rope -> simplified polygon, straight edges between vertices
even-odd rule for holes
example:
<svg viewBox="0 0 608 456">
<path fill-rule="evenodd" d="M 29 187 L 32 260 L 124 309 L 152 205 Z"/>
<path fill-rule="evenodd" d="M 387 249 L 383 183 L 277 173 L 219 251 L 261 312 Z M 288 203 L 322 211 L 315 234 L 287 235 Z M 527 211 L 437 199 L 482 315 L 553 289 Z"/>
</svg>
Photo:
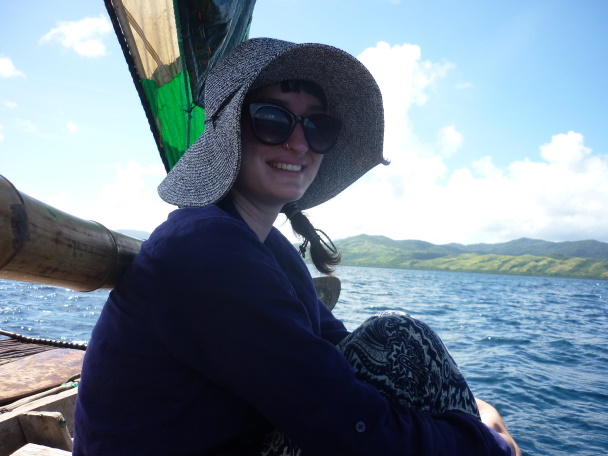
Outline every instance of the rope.
<svg viewBox="0 0 608 456">
<path fill-rule="evenodd" d="M 86 344 L 82 344 L 71 342 L 29 337 L 22 335 L 5 331 L 0 329 L 0 335 L 8 336 L 12 339 L 22 342 L 43 345 L 53 347 L 76 349 L 82 350 L 86 350 L 87 346 Z"/>
</svg>

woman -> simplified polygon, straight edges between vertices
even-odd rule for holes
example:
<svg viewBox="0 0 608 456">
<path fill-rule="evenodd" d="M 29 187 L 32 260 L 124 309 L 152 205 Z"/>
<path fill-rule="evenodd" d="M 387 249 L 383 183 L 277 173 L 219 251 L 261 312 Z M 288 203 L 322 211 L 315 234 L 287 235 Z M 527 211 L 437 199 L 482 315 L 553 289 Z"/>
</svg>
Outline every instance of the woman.
<svg viewBox="0 0 608 456">
<path fill-rule="evenodd" d="M 110 296 L 93 334 L 86 354 L 76 412 L 75 455 L 230 455 L 291 454 L 317 455 L 468 454 L 512 454 L 500 432 L 516 448 L 495 410 L 482 402 L 483 425 L 475 401 L 460 372 L 436 335 L 420 322 L 397 312 L 372 318 L 350 335 L 317 298 L 308 269 L 288 241 L 272 225 L 282 210 L 310 244 L 313 260 L 320 270 L 328 273 L 339 258 L 300 211 L 332 198 L 374 166 L 382 162 L 383 113 L 380 92 L 369 72 L 353 57 L 333 47 L 314 44 L 299 45 L 272 39 L 258 39 L 245 42 L 215 67 L 205 83 L 206 130 L 163 181 L 158 191 L 164 200 L 182 207 L 154 232 Z"/>
</svg>

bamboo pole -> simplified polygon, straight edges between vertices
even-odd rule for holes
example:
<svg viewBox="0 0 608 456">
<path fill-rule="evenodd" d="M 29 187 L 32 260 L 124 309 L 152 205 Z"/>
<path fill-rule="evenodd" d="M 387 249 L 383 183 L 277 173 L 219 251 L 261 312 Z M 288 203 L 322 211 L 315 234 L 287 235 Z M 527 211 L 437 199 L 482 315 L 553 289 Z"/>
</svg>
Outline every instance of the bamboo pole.
<svg viewBox="0 0 608 456">
<path fill-rule="evenodd" d="M 139 251 L 142 241 L 110 230 L 97 222 L 80 219 L 45 204 L 18 191 L 7 179 L 0 175 L 0 278 L 28 282 L 60 286 L 80 291 L 90 291 L 101 288 L 113 288 L 125 269 Z"/>
</svg>

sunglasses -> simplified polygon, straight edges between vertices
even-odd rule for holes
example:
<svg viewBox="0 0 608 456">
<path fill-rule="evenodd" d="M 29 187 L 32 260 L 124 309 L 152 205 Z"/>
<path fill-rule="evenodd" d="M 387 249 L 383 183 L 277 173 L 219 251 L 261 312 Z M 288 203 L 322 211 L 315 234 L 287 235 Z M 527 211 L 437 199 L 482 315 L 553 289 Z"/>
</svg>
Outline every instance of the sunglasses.
<svg viewBox="0 0 608 456">
<path fill-rule="evenodd" d="M 297 123 L 301 123 L 308 146 L 315 152 L 321 154 L 328 153 L 336 144 L 341 126 L 341 121 L 327 114 L 321 113 L 308 116 L 298 116 L 281 106 L 275 104 L 255 102 L 249 105 L 252 129 L 255 136 L 261 142 L 268 145 L 277 145 L 286 142 L 291 135 Z"/>
</svg>

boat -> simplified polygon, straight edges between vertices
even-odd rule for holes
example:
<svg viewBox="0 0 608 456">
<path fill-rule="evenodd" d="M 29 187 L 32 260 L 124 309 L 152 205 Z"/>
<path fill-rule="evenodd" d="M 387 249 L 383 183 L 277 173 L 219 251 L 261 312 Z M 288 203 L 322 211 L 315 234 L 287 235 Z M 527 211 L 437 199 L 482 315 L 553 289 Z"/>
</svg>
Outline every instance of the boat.
<svg viewBox="0 0 608 456">
<path fill-rule="evenodd" d="M 203 131 L 205 115 L 203 94 L 206 75 L 215 64 L 248 36 L 255 0 L 103 0 L 108 12 L 151 129 L 162 162 L 168 172 Z M 81 292 L 112 288 L 139 250 L 143 241 L 111 230 L 96 222 L 84 220 L 41 202 L 17 190 L 7 178 L 0 176 L 0 278 L 69 288 Z M 63 455 L 72 454 L 73 412 L 78 390 L 79 375 L 86 346 L 45 339 L 33 339 L 0 328 L 0 456 Z M 314 278 L 318 296 L 332 310 L 340 293 L 340 280 L 334 277 L 326 276 Z"/>
</svg>

